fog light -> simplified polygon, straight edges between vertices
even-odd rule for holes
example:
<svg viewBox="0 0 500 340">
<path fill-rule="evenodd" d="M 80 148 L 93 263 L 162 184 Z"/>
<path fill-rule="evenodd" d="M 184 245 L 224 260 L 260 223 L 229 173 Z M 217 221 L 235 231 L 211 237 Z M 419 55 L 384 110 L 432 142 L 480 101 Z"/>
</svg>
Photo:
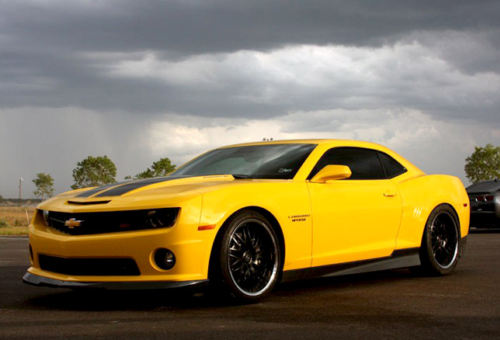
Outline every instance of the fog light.
<svg viewBox="0 0 500 340">
<path fill-rule="evenodd" d="M 155 262 L 158 267 L 165 270 L 168 270 L 174 267 L 176 261 L 174 253 L 167 249 L 161 248 L 157 250 L 156 251 L 154 257 Z"/>
</svg>

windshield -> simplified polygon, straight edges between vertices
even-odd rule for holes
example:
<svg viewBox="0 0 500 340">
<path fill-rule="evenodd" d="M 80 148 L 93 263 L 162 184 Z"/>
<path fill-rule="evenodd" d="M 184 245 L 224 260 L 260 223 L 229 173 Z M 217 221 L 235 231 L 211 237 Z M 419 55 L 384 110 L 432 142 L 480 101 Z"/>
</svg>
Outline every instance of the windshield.
<svg viewBox="0 0 500 340">
<path fill-rule="evenodd" d="M 227 174 L 231 174 L 236 178 L 285 179 L 292 179 L 305 160 L 316 146 L 315 144 L 266 144 L 264 145 L 259 145 L 235 147 L 218 149 L 211 151 L 187 163 L 172 174 L 174 176 L 197 176 Z"/>
</svg>

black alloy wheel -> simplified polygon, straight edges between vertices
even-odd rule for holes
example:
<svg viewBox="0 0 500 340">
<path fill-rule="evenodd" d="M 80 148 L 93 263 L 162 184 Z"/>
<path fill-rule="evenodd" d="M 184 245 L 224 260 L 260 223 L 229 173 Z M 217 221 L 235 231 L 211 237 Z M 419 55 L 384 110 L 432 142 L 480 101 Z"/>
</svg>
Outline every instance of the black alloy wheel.
<svg viewBox="0 0 500 340">
<path fill-rule="evenodd" d="M 457 265 L 460 255 L 460 236 L 458 219 L 452 208 L 448 205 L 440 205 L 433 210 L 428 219 L 423 237 L 420 257 L 423 269 L 428 273 L 434 275 L 443 275 L 451 273 Z"/>
<path fill-rule="evenodd" d="M 279 240 L 273 228 L 267 219 L 259 213 L 252 211 L 244 211 L 231 220 L 223 236 L 219 258 L 221 278 L 225 285 L 236 298 L 249 301 L 256 301 L 269 293 L 278 281 L 281 271 L 281 257 Z"/>
<path fill-rule="evenodd" d="M 445 269 L 450 267 L 453 263 L 458 254 L 458 236 L 456 228 L 451 216 L 446 214 L 442 214 L 435 217 L 430 229 L 432 250 L 434 258 L 439 265 L 440 266 Z"/>
</svg>

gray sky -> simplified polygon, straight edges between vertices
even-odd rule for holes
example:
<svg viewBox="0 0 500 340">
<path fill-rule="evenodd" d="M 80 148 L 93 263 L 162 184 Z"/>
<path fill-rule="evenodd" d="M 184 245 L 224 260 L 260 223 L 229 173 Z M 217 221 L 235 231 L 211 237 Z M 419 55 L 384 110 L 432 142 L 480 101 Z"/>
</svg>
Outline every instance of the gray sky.
<svg viewBox="0 0 500 340">
<path fill-rule="evenodd" d="M 317 1 L 180 0 L 176 1 L 126 1 L 0 0 L 0 196 L 16 198 L 18 176 L 26 178 L 24 196 L 32 196 L 33 186 L 31 182 L 37 172 L 48 172 L 54 177 L 57 192 L 66 191 L 72 183 L 71 171 L 78 161 L 90 155 L 108 155 L 119 168 L 119 179 L 142 171 L 155 160 L 167 156 L 178 165 L 204 150 L 226 144 L 272 138 L 352 138 L 377 142 L 390 146 L 428 173 L 449 173 L 464 178 L 464 158 L 473 151 L 475 145 L 500 144 L 500 1 Z"/>
</svg>

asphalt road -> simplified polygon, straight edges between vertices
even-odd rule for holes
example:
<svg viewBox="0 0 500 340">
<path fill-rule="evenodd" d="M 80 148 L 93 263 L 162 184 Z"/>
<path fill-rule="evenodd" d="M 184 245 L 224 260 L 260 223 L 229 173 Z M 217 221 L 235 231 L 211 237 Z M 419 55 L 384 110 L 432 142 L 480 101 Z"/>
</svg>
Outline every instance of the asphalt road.
<svg viewBox="0 0 500 340">
<path fill-rule="evenodd" d="M 500 338 L 500 233 L 478 233 L 470 235 L 466 253 L 454 274 L 446 277 L 422 277 L 405 270 L 390 271 L 337 278 L 327 278 L 289 283 L 279 286 L 272 296 L 260 303 L 249 305 L 234 305 L 211 294 L 180 290 L 157 292 L 74 292 L 70 290 L 32 287 L 22 283 L 21 278 L 27 266 L 27 239 L 0 238 L 0 338 L 19 338 L 36 337 L 51 338 L 62 337 L 71 339 L 89 337 L 116 338 L 120 337 L 189 339 L 194 338 L 234 339 L 253 338 L 293 339 L 314 338 L 432 338 L 446 339 L 479 338 Z"/>
</svg>

